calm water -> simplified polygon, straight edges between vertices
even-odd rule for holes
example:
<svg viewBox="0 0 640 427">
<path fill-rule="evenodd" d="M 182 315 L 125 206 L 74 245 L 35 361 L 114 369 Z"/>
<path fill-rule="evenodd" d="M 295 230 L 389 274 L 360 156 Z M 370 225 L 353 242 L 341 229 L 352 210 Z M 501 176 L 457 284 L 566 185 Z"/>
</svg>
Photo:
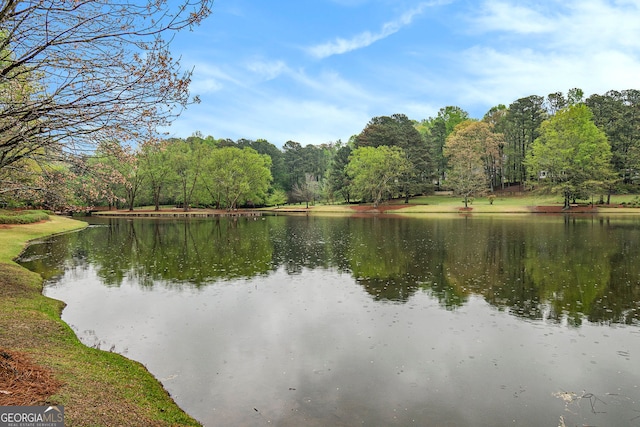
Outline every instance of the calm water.
<svg viewBox="0 0 640 427">
<path fill-rule="evenodd" d="M 45 293 L 68 303 L 63 315 L 85 344 L 119 352 L 146 365 L 185 410 L 207 426 L 238 425 L 318 426 L 389 425 L 454 426 L 556 426 L 561 425 L 640 426 L 640 218 L 554 217 L 514 217 L 362 218 L 277 216 L 260 219 L 175 221 L 93 220 L 96 224 L 83 231 L 32 244 L 22 259 L 23 264 L 48 278 Z"/>
</svg>

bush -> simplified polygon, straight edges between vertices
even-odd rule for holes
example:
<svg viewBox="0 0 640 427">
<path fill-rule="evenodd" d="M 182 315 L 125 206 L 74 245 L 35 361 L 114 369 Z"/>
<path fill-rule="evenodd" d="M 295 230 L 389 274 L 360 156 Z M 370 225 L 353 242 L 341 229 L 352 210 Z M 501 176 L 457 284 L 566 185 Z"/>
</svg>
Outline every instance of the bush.
<svg viewBox="0 0 640 427">
<path fill-rule="evenodd" d="M 635 196 L 629 203 L 628 201 L 628 206 L 635 207 L 640 207 L 640 196 Z"/>
<path fill-rule="evenodd" d="M 0 224 L 30 224 L 49 219 L 49 216 L 47 212 L 38 210 L 28 211 L 18 211 L 0 210 Z"/>
</svg>

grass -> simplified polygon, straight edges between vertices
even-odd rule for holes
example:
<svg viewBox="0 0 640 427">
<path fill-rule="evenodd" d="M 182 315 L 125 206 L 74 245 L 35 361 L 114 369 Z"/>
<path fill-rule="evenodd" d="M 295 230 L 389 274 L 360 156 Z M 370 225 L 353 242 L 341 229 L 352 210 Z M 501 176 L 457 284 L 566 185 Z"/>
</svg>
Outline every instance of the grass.
<svg viewBox="0 0 640 427">
<path fill-rule="evenodd" d="M 21 253 L 28 241 L 33 240 L 54 234 L 75 230 L 84 227 L 86 224 L 82 222 L 69 220 L 63 217 L 51 216 L 47 215 L 39 220 L 43 222 L 35 224 L 13 222 L 12 225 L 0 222 L 1 226 L 6 228 L 0 228 L 0 262 L 5 263 L 11 263 L 16 264 L 12 261 Z M 0 217 L 8 216 L 5 211 L 0 211 Z"/>
<path fill-rule="evenodd" d="M 563 202 L 561 196 L 545 195 L 529 193 L 525 195 L 512 195 L 506 194 L 494 198 L 491 204 L 488 197 L 479 197 L 474 199 L 469 206 L 474 213 L 530 213 L 533 206 L 562 206 Z M 379 210 L 405 214 L 436 213 L 457 213 L 464 205 L 461 197 L 444 195 L 431 195 L 427 196 L 417 196 L 410 199 L 406 206 L 403 199 L 385 202 L 380 205 Z M 321 202 L 310 203 L 307 211 L 305 202 L 281 205 L 276 207 L 259 208 L 260 211 L 289 212 L 294 211 L 320 213 L 352 214 L 354 209 L 359 204 L 334 203 L 330 204 Z M 597 205 L 600 213 L 640 213 L 639 209 L 635 209 L 629 205 L 633 203 L 638 204 L 639 196 L 634 194 L 611 195 L 611 206 L 603 205 Z M 176 210 L 174 205 L 160 206 L 161 210 Z M 135 207 L 135 210 L 154 210 L 153 206 Z M 125 209 L 117 211 L 123 215 L 127 215 Z M 580 201 L 581 204 L 589 204 L 585 201 Z M 623 203 L 629 206 L 620 207 Z M 389 209 L 392 204 L 395 209 Z M 598 201 L 599 196 L 593 200 Z M 399 205 L 402 209 L 398 210 Z"/>
<path fill-rule="evenodd" d="M 196 426 L 201 425 L 179 409 L 162 386 L 143 366 L 120 355 L 87 347 L 80 342 L 73 331 L 60 317 L 64 303 L 42 296 L 42 277 L 21 267 L 12 260 L 21 252 L 28 241 L 61 232 L 66 232 L 84 227 L 85 223 L 51 215 L 50 220 L 30 225 L 3 225 L 0 229 L 0 350 L 22 355 L 40 367 L 52 372 L 54 378 L 62 384 L 53 395 L 44 398 L 33 395 L 31 401 L 20 403 L 26 405 L 56 404 L 65 406 L 65 426 Z M 0 392 L 0 405 L 11 396 Z"/>
<path fill-rule="evenodd" d="M 531 213 L 531 208 L 535 206 L 562 206 L 563 202 L 561 198 L 557 196 L 528 194 L 524 196 L 514 196 L 508 195 L 495 197 L 492 204 L 488 197 L 477 197 L 469 205 L 474 213 Z M 411 214 L 432 213 L 457 213 L 464 205 L 461 197 L 442 195 L 412 197 L 406 205 L 402 199 L 383 203 L 378 207 L 380 211 L 387 211 L 391 213 Z M 611 200 L 611 205 L 596 205 L 600 213 L 640 213 L 640 209 L 629 207 L 620 207 L 621 204 L 629 204 L 638 199 L 638 195 L 612 195 Z M 312 213 L 352 213 L 357 204 L 326 204 L 318 203 L 308 208 Z M 305 203 L 284 205 L 278 208 L 267 208 L 267 210 L 281 211 L 292 210 L 305 210 Z M 581 204 L 587 204 L 584 200 Z"/>
</svg>

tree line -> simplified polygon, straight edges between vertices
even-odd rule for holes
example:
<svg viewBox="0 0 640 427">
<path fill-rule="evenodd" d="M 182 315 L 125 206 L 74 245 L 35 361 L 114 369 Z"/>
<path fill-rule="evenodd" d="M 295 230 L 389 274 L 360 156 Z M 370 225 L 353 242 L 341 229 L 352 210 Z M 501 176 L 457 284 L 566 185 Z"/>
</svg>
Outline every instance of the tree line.
<svg viewBox="0 0 640 427">
<path fill-rule="evenodd" d="M 561 92 L 518 99 L 508 106 L 500 105 L 489 110 L 482 119 L 474 119 L 458 106 L 442 107 L 435 116 L 417 122 L 400 113 L 372 118 L 362 131 L 345 142 L 338 141 L 317 145 L 288 141 L 280 148 L 267 140 L 219 139 L 196 132 L 188 138 L 148 139 L 137 145 L 129 145 L 113 140 L 99 142 L 94 152 L 74 157 L 73 161 L 52 163 L 49 170 L 57 176 L 48 182 L 46 192 L 35 192 L 31 203 L 55 207 L 70 205 L 82 207 L 109 206 L 133 208 L 142 205 L 177 205 L 187 209 L 193 206 L 233 209 L 239 207 L 272 206 L 287 203 L 313 203 L 319 200 L 330 203 L 370 202 L 376 205 L 387 199 L 403 198 L 406 203 L 411 197 L 439 190 L 454 190 L 467 203 L 473 196 L 515 185 L 557 193 L 564 198 L 565 204 L 590 197 L 634 190 L 640 168 L 640 90 L 611 91 L 584 99 L 581 89 L 571 89 L 565 97 Z"/>
</svg>

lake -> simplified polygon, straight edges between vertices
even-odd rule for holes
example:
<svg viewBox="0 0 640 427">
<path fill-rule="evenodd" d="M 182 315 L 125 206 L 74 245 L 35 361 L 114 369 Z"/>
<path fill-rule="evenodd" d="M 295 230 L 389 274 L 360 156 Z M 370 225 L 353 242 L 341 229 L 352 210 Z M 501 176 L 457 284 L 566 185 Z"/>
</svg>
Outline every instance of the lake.
<svg viewBox="0 0 640 427">
<path fill-rule="evenodd" d="M 447 426 L 552 426 L 565 425 L 640 426 L 640 217 L 558 216 L 427 216 L 421 217 L 267 216 L 260 218 L 181 220 L 91 219 L 89 229 L 33 243 L 22 256 L 20 263 L 46 277 L 45 294 L 68 303 L 62 316 L 86 345 L 121 353 L 144 364 L 163 384 L 179 405 L 205 425 L 352 426 L 420 425 Z"/>
</svg>

